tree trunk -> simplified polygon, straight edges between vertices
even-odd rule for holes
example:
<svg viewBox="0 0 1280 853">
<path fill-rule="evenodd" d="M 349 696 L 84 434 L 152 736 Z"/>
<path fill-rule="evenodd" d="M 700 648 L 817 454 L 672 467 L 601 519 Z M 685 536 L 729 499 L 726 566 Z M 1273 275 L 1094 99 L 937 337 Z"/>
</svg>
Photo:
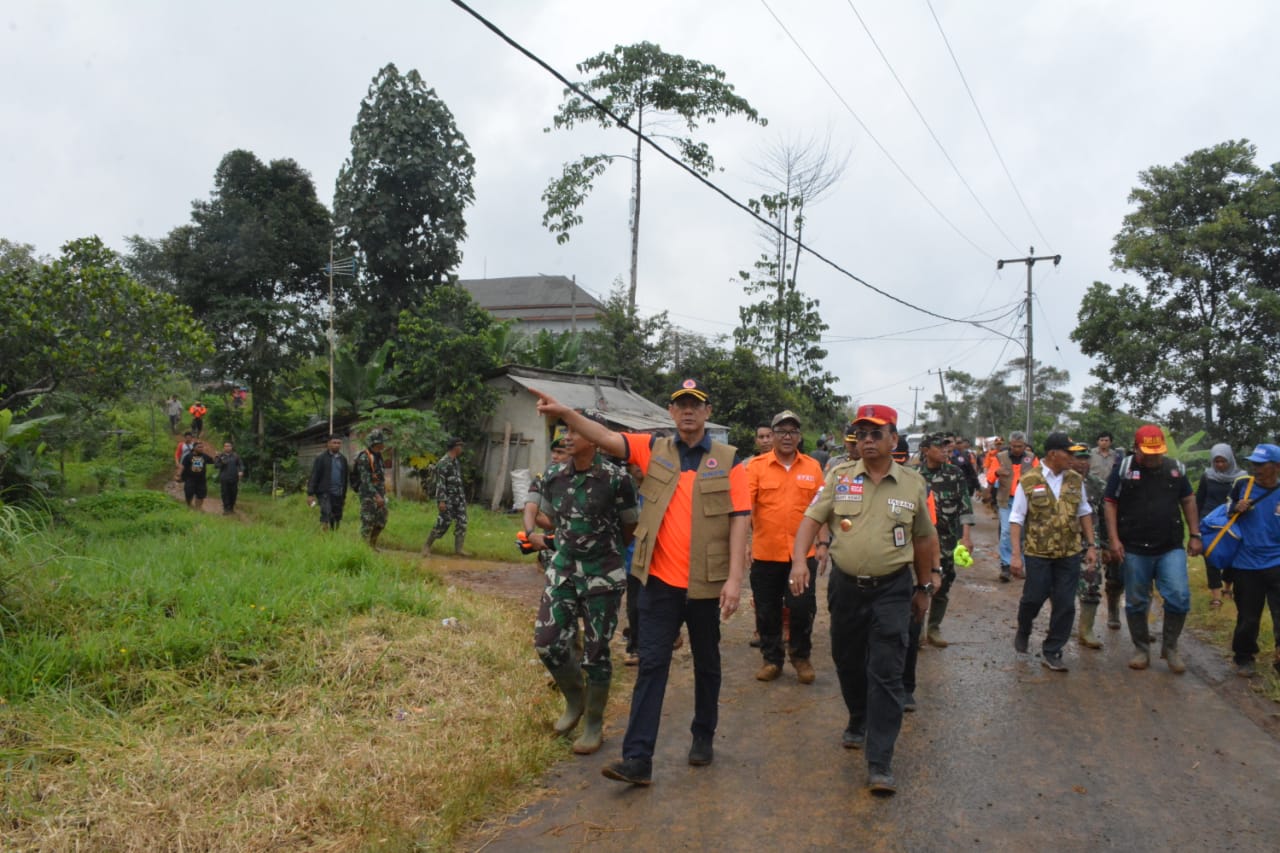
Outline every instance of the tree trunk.
<svg viewBox="0 0 1280 853">
<path fill-rule="evenodd" d="M 628 301 L 629 308 L 634 315 L 636 308 L 636 297 L 638 273 L 638 250 L 641 202 L 641 157 L 643 140 L 642 136 L 637 135 L 635 158 L 634 197 L 634 207 L 631 225 L 631 239 L 630 278 Z M 642 131 L 643 111 L 637 109 L 637 131 Z"/>
</svg>

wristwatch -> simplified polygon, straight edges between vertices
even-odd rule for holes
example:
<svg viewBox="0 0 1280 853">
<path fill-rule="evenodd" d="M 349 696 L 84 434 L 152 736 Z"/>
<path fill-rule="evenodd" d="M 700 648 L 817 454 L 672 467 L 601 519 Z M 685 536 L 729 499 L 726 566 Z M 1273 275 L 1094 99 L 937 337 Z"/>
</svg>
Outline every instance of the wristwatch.
<svg viewBox="0 0 1280 853">
<path fill-rule="evenodd" d="M 924 584 L 916 584 L 913 588 L 914 592 L 924 592 L 931 596 L 934 591 L 934 584 L 931 582 Z"/>
</svg>

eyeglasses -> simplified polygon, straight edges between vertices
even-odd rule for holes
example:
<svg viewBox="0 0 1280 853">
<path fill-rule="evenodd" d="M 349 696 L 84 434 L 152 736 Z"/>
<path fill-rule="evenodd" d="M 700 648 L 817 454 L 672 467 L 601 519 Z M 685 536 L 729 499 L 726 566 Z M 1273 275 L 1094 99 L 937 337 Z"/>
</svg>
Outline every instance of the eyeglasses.
<svg viewBox="0 0 1280 853">
<path fill-rule="evenodd" d="M 773 433 L 774 437 L 785 438 L 793 438 L 797 437 L 801 434 L 799 430 L 793 429 L 776 429 Z"/>
<path fill-rule="evenodd" d="M 863 429 L 858 429 L 854 431 L 854 436 L 857 441 L 863 441 L 869 438 L 873 441 L 880 441 L 888 434 L 886 430 L 879 428 L 869 430 Z"/>
</svg>

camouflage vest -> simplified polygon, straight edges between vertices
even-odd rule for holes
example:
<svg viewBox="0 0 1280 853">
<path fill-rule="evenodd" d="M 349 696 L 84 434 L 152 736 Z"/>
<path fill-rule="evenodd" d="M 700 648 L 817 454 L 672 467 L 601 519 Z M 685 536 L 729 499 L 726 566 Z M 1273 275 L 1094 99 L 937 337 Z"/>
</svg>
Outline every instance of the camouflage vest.
<svg viewBox="0 0 1280 853">
<path fill-rule="evenodd" d="M 1082 546 L 1077 514 L 1081 501 L 1083 480 L 1076 471 L 1068 469 L 1064 472 L 1059 497 L 1055 498 L 1042 470 L 1037 467 L 1021 473 L 1019 485 L 1027 497 L 1027 514 L 1023 524 L 1025 536 L 1023 551 L 1028 555 L 1051 559 L 1073 556 L 1081 551 Z"/>
</svg>

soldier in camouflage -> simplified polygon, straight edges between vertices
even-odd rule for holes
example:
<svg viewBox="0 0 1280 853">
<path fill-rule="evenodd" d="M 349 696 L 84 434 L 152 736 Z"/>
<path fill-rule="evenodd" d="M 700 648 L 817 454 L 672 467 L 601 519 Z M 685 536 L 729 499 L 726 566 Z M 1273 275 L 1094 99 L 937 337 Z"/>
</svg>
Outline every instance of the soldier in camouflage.
<svg viewBox="0 0 1280 853">
<path fill-rule="evenodd" d="M 570 427 L 564 437 L 569 460 L 548 470 L 542 487 L 540 509 L 554 521 L 557 544 L 547 575 L 535 625 L 533 645 L 565 696 L 566 709 L 554 726 L 560 734 L 571 730 L 585 713 L 584 729 L 572 748 L 577 755 L 597 752 L 602 742 L 603 716 L 612 675 L 609 645 L 617 625 L 619 605 L 626 581 L 624 553 L 638 518 L 635 484 L 622 466 L 606 460 L 592 443 Z M 572 646 L 580 616 L 584 624 L 584 659 L 579 661 Z M 585 415 L 598 423 L 605 423 L 599 415 Z"/>
<path fill-rule="evenodd" d="M 463 439 L 452 436 L 447 442 L 446 451 L 435 467 L 435 493 L 439 514 L 422 550 L 423 555 L 429 554 L 432 544 L 446 533 L 452 522 L 454 526 L 454 551 L 457 556 L 467 556 L 463 550 L 468 523 L 464 487 L 459 459 L 463 449 Z"/>
<path fill-rule="evenodd" d="M 1097 650 L 1103 645 L 1094 632 L 1094 626 L 1103 588 L 1104 577 L 1108 616 L 1108 628 L 1120 629 L 1120 599 L 1125 587 L 1121 564 L 1106 559 L 1108 538 L 1105 517 L 1101 510 L 1105 498 L 1106 479 L 1091 470 L 1091 452 L 1089 446 L 1079 443 L 1070 448 L 1073 455 L 1072 467 L 1084 480 L 1086 498 L 1093 509 L 1094 542 L 1082 542 L 1082 547 L 1093 544 L 1103 556 L 1103 572 L 1099 573 L 1096 567 L 1083 571 L 1078 589 L 1080 604 L 1077 635 L 1080 645 Z"/>
<path fill-rule="evenodd" d="M 965 473 L 958 467 L 949 462 L 953 441 L 939 432 L 923 438 L 920 445 L 921 462 L 917 469 L 927 482 L 935 500 L 937 516 L 936 526 L 940 543 L 942 576 L 940 586 L 934 594 L 929 608 L 926 638 L 930 644 L 943 649 L 949 644 L 941 636 L 940 627 L 948 606 L 948 593 L 955 579 L 954 551 L 958 543 L 971 550 L 973 546 L 970 534 L 974 521 L 969 485 Z"/>
<path fill-rule="evenodd" d="M 357 454 L 351 466 L 351 480 L 360 502 L 360 534 L 376 551 L 378 537 L 387 524 L 388 514 L 386 502 L 385 474 L 381 453 L 385 446 L 385 433 L 380 429 L 373 429 L 366 438 L 366 449 Z"/>
<path fill-rule="evenodd" d="M 547 469 L 533 478 L 530 484 L 522 514 L 526 536 L 531 543 L 538 547 L 537 560 L 544 570 L 548 568 L 554 551 L 547 547 L 545 538 L 535 543 L 534 536 L 543 536 L 542 529 L 550 530 L 554 528 L 554 523 L 540 509 L 542 490 L 546 477 L 552 469 L 568 460 L 568 454 L 564 446 L 563 437 L 556 437 L 550 445 L 550 464 Z"/>
</svg>

